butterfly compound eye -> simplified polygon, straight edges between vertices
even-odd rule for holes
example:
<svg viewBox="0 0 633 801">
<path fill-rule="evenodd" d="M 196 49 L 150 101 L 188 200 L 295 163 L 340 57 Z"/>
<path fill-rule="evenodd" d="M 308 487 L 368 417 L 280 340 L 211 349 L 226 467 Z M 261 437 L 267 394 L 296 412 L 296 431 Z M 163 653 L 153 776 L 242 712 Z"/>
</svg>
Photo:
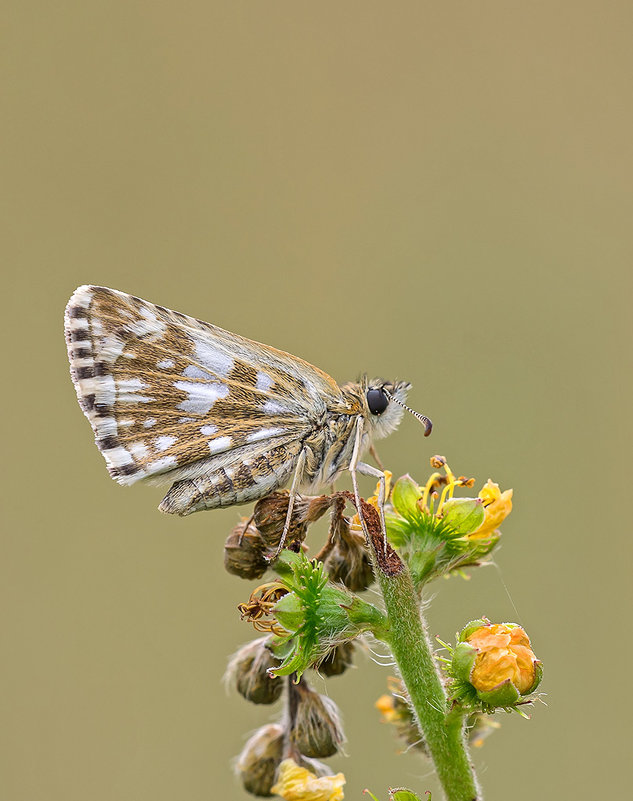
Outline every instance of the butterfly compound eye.
<svg viewBox="0 0 633 801">
<path fill-rule="evenodd" d="M 369 409 L 373 415 L 379 415 L 383 413 L 388 406 L 389 400 L 383 389 L 369 389 L 366 396 Z"/>
</svg>

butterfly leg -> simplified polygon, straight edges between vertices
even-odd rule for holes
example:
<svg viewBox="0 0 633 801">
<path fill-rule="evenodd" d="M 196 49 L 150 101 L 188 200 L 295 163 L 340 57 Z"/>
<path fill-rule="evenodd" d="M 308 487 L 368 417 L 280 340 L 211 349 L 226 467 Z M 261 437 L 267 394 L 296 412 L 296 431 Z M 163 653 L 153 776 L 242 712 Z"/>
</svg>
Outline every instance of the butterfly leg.
<svg viewBox="0 0 633 801">
<path fill-rule="evenodd" d="M 354 446 L 349 467 L 359 519 L 368 545 L 370 544 L 369 536 L 365 522 L 363 518 L 356 473 L 375 477 L 379 479 L 379 488 L 378 505 L 381 523 L 383 538 L 383 547 L 386 553 L 387 541 L 386 526 L 384 514 L 384 505 L 386 497 L 386 482 L 384 473 L 375 468 L 360 461 L 360 455 L 362 443 L 363 425 L 363 420 L 359 416 L 356 427 Z"/>
<path fill-rule="evenodd" d="M 289 500 L 287 513 L 280 542 L 270 560 L 272 562 L 278 557 L 285 544 L 290 528 L 294 506 L 295 498 L 297 494 L 296 488 L 299 482 L 299 478 L 303 472 L 306 458 L 304 450 L 301 450 L 297 462 L 291 486 L 289 492 Z"/>
</svg>

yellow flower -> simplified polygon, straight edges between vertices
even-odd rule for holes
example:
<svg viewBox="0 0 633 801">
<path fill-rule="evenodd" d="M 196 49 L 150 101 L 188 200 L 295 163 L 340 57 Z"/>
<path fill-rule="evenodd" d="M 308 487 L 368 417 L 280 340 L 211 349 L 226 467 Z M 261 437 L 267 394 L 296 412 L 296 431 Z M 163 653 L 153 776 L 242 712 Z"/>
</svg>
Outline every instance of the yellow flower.
<svg viewBox="0 0 633 801">
<path fill-rule="evenodd" d="M 505 624 L 490 624 L 477 629 L 467 637 L 467 642 L 478 651 L 470 678 L 470 682 L 479 692 L 489 692 L 505 682 L 510 681 L 522 696 L 528 693 L 535 683 L 537 658 L 531 649 L 530 641 L 525 631 L 519 626 L 512 627 Z"/>
<path fill-rule="evenodd" d="M 393 723 L 399 720 L 401 716 L 395 707 L 395 700 L 393 695 L 384 694 L 375 702 L 375 706 L 381 714 L 384 722 L 389 723 Z"/>
<path fill-rule="evenodd" d="M 342 773 L 332 776 L 318 777 L 306 769 L 299 766 L 291 759 L 286 759 L 279 765 L 279 778 L 277 783 L 271 788 L 271 792 L 277 794 L 287 801 L 341 801 L 344 797 L 342 788 L 346 781 Z"/>
<path fill-rule="evenodd" d="M 489 479 L 480 492 L 478 497 L 483 501 L 485 516 L 483 523 L 473 532 L 469 535 L 469 539 L 481 539 L 485 538 L 491 534 L 497 529 L 512 510 L 512 502 L 513 490 L 511 489 L 501 492 L 498 484 Z"/>
</svg>

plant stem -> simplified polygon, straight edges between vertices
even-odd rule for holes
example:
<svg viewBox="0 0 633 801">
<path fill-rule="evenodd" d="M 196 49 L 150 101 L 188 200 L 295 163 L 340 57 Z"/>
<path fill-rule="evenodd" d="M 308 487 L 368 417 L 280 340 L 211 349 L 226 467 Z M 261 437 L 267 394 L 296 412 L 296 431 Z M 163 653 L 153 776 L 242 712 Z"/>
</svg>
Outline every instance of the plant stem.
<svg viewBox="0 0 633 801">
<path fill-rule="evenodd" d="M 482 796 L 469 757 L 464 736 L 463 715 L 446 715 L 447 697 L 443 686 L 408 568 L 403 565 L 403 569 L 395 575 L 387 575 L 380 569 L 376 570 L 390 623 L 390 629 L 387 638 L 409 696 L 416 717 L 444 791 L 447 801 L 482 801 Z"/>
</svg>

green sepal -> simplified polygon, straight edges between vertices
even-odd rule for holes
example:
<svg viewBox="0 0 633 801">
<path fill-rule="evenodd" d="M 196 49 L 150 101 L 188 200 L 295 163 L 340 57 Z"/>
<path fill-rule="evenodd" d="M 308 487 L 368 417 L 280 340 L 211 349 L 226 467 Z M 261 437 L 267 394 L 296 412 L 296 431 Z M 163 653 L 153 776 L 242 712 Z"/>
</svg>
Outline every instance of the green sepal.
<svg viewBox="0 0 633 801">
<path fill-rule="evenodd" d="M 465 682 L 469 682 L 472 672 L 478 651 L 470 643 L 464 642 L 459 642 L 453 650 L 451 662 L 451 671 L 454 677 Z"/>
<path fill-rule="evenodd" d="M 353 639 L 366 630 L 370 630 L 378 637 L 384 640 L 388 627 L 387 617 L 374 606 L 349 592 L 329 582 L 322 563 L 314 560 L 309 561 L 303 553 L 286 552 L 284 558 L 279 560 L 281 581 L 289 592 L 280 599 L 272 610 L 277 622 L 288 632 L 277 636 L 274 642 L 276 647 L 288 642 L 292 646 L 285 654 L 282 664 L 270 673 L 278 677 L 296 672 L 299 677 L 307 668 L 320 661 L 336 646 Z"/>
<path fill-rule="evenodd" d="M 405 544 L 409 539 L 411 535 L 411 524 L 401 516 L 385 511 L 385 522 L 387 531 L 387 535 L 390 542 L 394 547 L 399 547 Z"/>
<path fill-rule="evenodd" d="M 300 599 L 294 592 L 290 592 L 282 597 L 275 605 L 274 610 L 275 617 L 282 627 L 288 631 L 293 632 L 299 629 L 303 623 L 304 619 L 304 610 L 303 605 Z"/>
<path fill-rule="evenodd" d="M 518 690 L 511 680 L 507 679 L 489 691 L 476 690 L 477 696 L 484 704 L 488 704 L 491 707 L 512 707 L 519 701 L 521 696 Z"/>
<path fill-rule="evenodd" d="M 389 801 L 421 801 L 418 795 L 408 789 L 402 788 L 389 789 Z"/>
<path fill-rule="evenodd" d="M 442 519 L 447 524 L 456 532 L 462 536 L 466 536 L 480 527 L 483 522 L 485 517 L 485 513 L 482 500 L 478 498 L 451 498 L 442 505 Z"/>
<path fill-rule="evenodd" d="M 305 561 L 305 555 L 294 552 L 284 548 L 279 555 L 272 566 L 275 572 L 283 579 L 290 579 L 298 568 Z"/>
<path fill-rule="evenodd" d="M 490 625 L 490 621 L 486 618 L 482 618 L 471 621 L 464 626 L 458 636 L 458 642 L 465 642 L 474 632 L 480 628 L 485 627 Z"/>
<path fill-rule="evenodd" d="M 535 671 L 535 676 L 534 681 L 530 688 L 524 693 L 522 695 L 526 696 L 534 692 L 540 684 L 543 677 L 543 665 L 541 661 L 538 660 L 533 663 Z"/>
<path fill-rule="evenodd" d="M 421 520 L 421 512 L 417 502 L 423 497 L 421 489 L 415 481 L 407 474 L 397 480 L 393 488 L 391 497 L 391 501 L 396 512 L 408 521 L 415 524 Z"/>
</svg>

